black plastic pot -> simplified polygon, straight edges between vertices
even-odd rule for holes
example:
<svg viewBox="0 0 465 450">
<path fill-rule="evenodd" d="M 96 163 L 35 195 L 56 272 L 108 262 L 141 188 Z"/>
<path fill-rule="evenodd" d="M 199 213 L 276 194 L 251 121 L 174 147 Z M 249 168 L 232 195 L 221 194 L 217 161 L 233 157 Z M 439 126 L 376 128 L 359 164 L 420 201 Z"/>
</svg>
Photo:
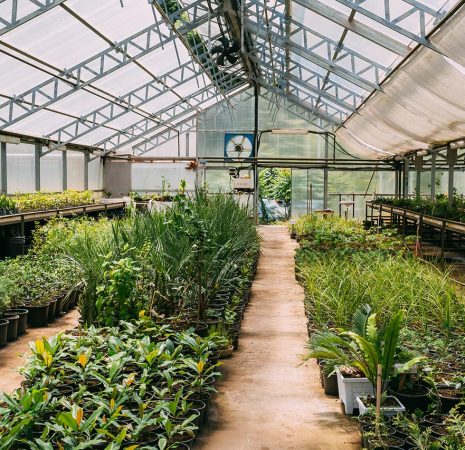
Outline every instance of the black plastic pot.
<svg viewBox="0 0 465 450">
<path fill-rule="evenodd" d="M 28 310 L 28 314 L 27 319 L 29 327 L 33 328 L 42 327 L 46 327 L 48 323 L 48 317 L 49 303 L 43 305 L 27 305 L 26 308 Z"/>
<path fill-rule="evenodd" d="M 7 339 L 8 335 L 8 324 L 9 324 L 8 320 L 4 319 L 0 319 L 0 348 L 6 346 L 8 341 Z"/>
<path fill-rule="evenodd" d="M 338 396 L 339 394 L 338 388 L 337 377 L 336 373 L 334 373 L 330 376 L 329 376 L 323 372 L 323 385 L 325 394 L 329 396 Z"/>
<path fill-rule="evenodd" d="M 18 331 L 19 315 L 18 315 L 14 313 L 5 312 L 4 317 L 8 322 L 7 340 L 10 342 L 16 340 L 18 336 Z"/>
<path fill-rule="evenodd" d="M 18 327 L 18 336 L 19 336 L 25 333 L 27 328 L 27 320 L 28 310 L 24 308 L 14 308 L 6 310 L 6 313 L 12 313 L 19 316 Z"/>
<path fill-rule="evenodd" d="M 50 304 L 48 312 L 48 321 L 49 323 L 54 321 L 55 320 L 55 316 L 57 301 L 57 299 L 54 299 L 50 301 Z"/>
<path fill-rule="evenodd" d="M 200 323 L 195 326 L 195 333 L 201 337 L 206 337 L 208 334 L 208 324 L 204 323 Z"/>
<path fill-rule="evenodd" d="M 4 243 L 5 247 L 4 255 L 8 257 L 12 257 L 13 258 L 19 255 L 23 255 L 25 252 L 25 244 L 26 240 L 25 236 L 10 236 L 4 238 Z"/>
<path fill-rule="evenodd" d="M 462 399 L 463 398 L 457 397 L 452 397 L 441 393 L 441 388 L 446 388 L 450 389 L 450 387 L 448 386 L 439 384 L 438 386 L 437 384 L 438 393 L 441 405 L 441 412 L 444 414 L 448 414 L 452 408 L 459 404 Z"/>
<path fill-rule="evenodd" d="M 64 294 L 59 296 L 58 296 L 56 300 L 55 315 L 56 318 L 60 317 L 62 312 L 62 308 L 65 295 Z"/>
<path fill-rule="evenodd" d="M 363 220 L 362 223 L 363 227 L 365 230 L 369 230 L 373 225 L 373 222 L 368 220 Z"/>
<path fill-rule="evenodd" d="M 400 402 L 404 405 L 407 411 L 412 413 L 416 410 L 427 411 L 429 406 L 432 402 L 430 395 L 430 389 L 426 386 L 420 385 L 423 392 L 415 395 L 412 395 L 398 392 L 390 388 L 388 388 L 390 395 L 397 397 Z"/>
<path fill-rule="evenodd" d="M 67 313 L 69 309 L 69 305 L 70 297 L 67 295 L 65 295 L 62 302 L 62 312 L 63 314 Z"/>
</svg>

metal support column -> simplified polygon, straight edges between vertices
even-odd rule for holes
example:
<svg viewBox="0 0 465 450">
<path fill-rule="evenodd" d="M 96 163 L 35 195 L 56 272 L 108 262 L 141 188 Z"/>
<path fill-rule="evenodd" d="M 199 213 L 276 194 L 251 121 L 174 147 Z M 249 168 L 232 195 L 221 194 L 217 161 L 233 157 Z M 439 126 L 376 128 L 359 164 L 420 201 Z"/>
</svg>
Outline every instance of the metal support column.
<svg viewBox="0 0 465 450">
<path fill-rule="evenodd" d="M 254 215 L 255 223 L 259 224 L 258 223 L 259 189 L 259 177 L 257 159 L 258 157 L 259 147 L 259 88 L 257 82 L 254 82 L 254 148 L 253 155 L 255 159 L 252 165 L 253 166 L 254 184 L 254 194 L 253 199 L 254 211 Z"/>
<path fill-rule="evenodd" d="M 449 206 L 452 206 L 454 194 L 454 169 L 457 162 L 457 149 L 452 149 L 448 147 L 446 156 L 448 167 L 448 200 Z"/>
<path fill-rule="evenodd" d="M 431 182 L 430 180 L 431 187 L 430 185 L 431 191 L 431 200 L 434 200 L 436 196 L 436 153 L 432 153 L 431 156 L 430 164 L 431 170 Z"/>
<path fill-rule="evenodd" d="M 186 145 L 185 156 L 188 157 L 190 156 L 190 134 L 188 131 L 186 134 Z"/>
<path fill-rule="evenodd" d="M 395 174 L 395 198 L 398 199 L 399 197 L 399 171 L 396 167 L 394 174 Z"/>
<path fill-rule="evenodd" d="M 5 194 L 7 193 L 7 160 L 6 147 L 6 143 L 1 143 L 0 146 L 0 152 L 1 174 L 1 192 Z"/>
<path fill-rule="evenodd" d="M 65 150 L 63 151 L 62 152 L 62 187 L 63 191 L 67 190 L 67 151 Z"/>
<path fill-rule="evenodd" d="M 415 158 L 416 181 L 416 186 L 415 190 L 416 198 L 420 200 L 421 194 L 421 174 L 423 166 L 423 157 L 417 155 Z"/>
<path fill-rule="evenodd" d="M 323 189 L 323 209 L 327 209 L 328 207 L 328 168 L 327 163 L 328 165 L 329 149 L 328 136 L 326 136 L 325 143 L 325 166 L 324 170 Z"/>
<path fill-rule="evenodd" d="M 403 176 L 403 188 L 402 197 L 404 198 L 408 198 L 409 192 L 409 163 L 410 161 L 406 158 L 404 159 Z"/>
<path fill-rule="evenodd" d="M 84 190 L 88 190 L 89 188 L 89 168 L 90 154 L 87 152 L 85 152 L 84 155 Z"/>
<path fill-rule="evenodd" d="M 42 148 L 42 144 L 36 142 L 35 147 L 35 157 L 34 161 L 35 171 L 35 191 L 39 192 L 41 189 L 41 180 L 40 161 Z"/>
</svg>

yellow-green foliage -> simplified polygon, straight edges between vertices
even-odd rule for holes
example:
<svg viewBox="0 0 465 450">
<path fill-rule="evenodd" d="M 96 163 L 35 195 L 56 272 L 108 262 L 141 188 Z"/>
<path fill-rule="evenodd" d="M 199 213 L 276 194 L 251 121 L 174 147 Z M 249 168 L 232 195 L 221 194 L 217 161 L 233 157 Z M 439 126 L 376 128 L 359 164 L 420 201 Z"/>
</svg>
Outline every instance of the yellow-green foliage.
<svg viewBox="0 0 465 450">
<path fill-rule="evenodd" d="M 39 192 L 24 194 L 17 194 L 12 197 L 19 211 L 20 212 L 37 211 L 44 210 L 57 209 L 76 206 L 84 205 L 93 203 L 93 195 L 92 191 L 80 191 L 68 190 L 60 193 L 51 193 Z"/>
</svg>

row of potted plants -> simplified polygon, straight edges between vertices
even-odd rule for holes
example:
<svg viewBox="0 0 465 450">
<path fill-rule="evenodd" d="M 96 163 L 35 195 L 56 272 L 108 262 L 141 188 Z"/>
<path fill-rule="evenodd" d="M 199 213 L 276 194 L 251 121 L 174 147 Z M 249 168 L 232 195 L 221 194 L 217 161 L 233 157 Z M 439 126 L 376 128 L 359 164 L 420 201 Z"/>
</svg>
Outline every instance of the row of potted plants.
<svg viewBox="0 0 465 450">
<path fill-rule="evenodd" d="M 28 255 L 6 260 L 0 262 L 0 348 L 24 334 L 27 328 L 43 327 L 74 307 L 77 301 L 78 289 L 76 284 L 77 278 L 69 264 L 60 258 L 52 258 L 36 253 L 32 253 Z"/>
<path fill-rule="evenodd" d="M 76 206 L 86 205 L 94 203 L 92 191 L 84 191 L 66 190 L 66 191 L 54 193 L 40 192 L 10 195 L 0 194 L 0 216 L 25 212 L 50 210 L 51 209 L 59 209 Z"/>
<path fill-rule="evenodd" d="M 322 371 L 322 384 L 327 394 L 340 396 L 347 413 L 364 412 L 360 422 L 366 448 L 398 448 L 459 449 L 465 445 L 464 434 L 457 436 L 456 426 L 458 418 L 463 419 L 464 390 L 461 385 L 465 368 L 462 362 L 464 351 L 464 300 L 462 292 L 455 287 L 447 274 L 415 258 L 405 250 L 405 242 L 394 234 L 390 237 L 398 242 L 385 248 L 383 235 L 395 233 L 387 229 L 366 246 L 360 244 L 361 239 L 376 234 L 377 230 L 364 231 L 360 224 L 339 219 L 323 220 L 312 217 L 301 219 L 300 230 L 311 231 L 300 240 L 301 246 L 296 255 L 296 276 L 302 283 L 306 292 L 306 309 L 309 321 L 309 357 L 317 357 Z M 332 237 L 341 230 L 344 235 L 349 228 L 354 231 L 353 239 Z M 379 405 L 383 405 L 378 416 L 372 411 Z M 441 426 L 431 425 L 427 420 L 437 420 Z M 381 242 L 381 247 L 372 247 L 372 242 Z M 324 237 L 318 242 L 312 239 L 316 235 Z M 397 417 L 401 410 L 407 413 Z M 443 436 L 437 436 L 440 427 Z"/>
<path fill-rule="evenodd" d="M 416 198 L 409 199 L 405 198 L 391 198 L 379 197 L 374 201 L 375 203 L 388 205 L 408 209 L 423 214 L 461 222 L 465 222 L 465 198 L 463 194 L 458 194 L 456 189 L 454 188 L 453 198 L 450 204 L 447 194 L 438 194 L 434 199 Z"/>
<path fill-rule="evenodd" d="M 77 329 L 50 339 L 40 339 L 31 344 L 32 355 L 22 371 L 25 378 L 22 388 L 10 395 L 4 394 L 0 401 L 0 449 L 121 449 L 186 449 L 190 447 L 199 429 L 206 420 L 211 397 L 215 390 L 215 382 L 218 377 L 218 349 L 215 334 L 202 339 L 191 330 L 176 332 L 167 325 L 142 316 L 138 322 L 121 322 L 118 327 Z"/>
<path fill-rule="evenodd" d="M 189 442 L 177 442 L 180 433 L 191 441 L 199 424 L 198 414 L 193 411 L 198 403 L 191 380 L 199 375 L 216 371 L 216 358 L 229 356 L 238 345 L 240 328 L 257 262 L 259 243 L 254 225 L 244 210 L 229 196 L 210 197 L 201 190 L 193 197 L 179 196 L 170 209 L 162 212 L 134 214 L 121 220 L 57 219 L 36 230 L 32 254 L 4 263 L 21 267 L 41 261 L 51 264 L 53 269 L 38 273 L 33 270 L 13 271 L 41 279 L 44 287 L 53 285 L 45 274 L 73 274 L 63 280 L 71 292 L 78 292 L 82 327 L 57 340 L 35 343 L 33 362 L 24 371 L 28 382 L 14 396 L 5 400 L 0 416 L 6 421 L 4 430 L 16 430 L 20 436 L 8 434 L 7 448 L 140 448 L 189 448 Z M 28 421 L 29 428 L 15 425 L 30 417 L 30 409 L 15 422 L 16 408 L 22 408 L 25 403 L 45 413 L 44 419 Z M 15 287 L 5 270 L 3 279 L 8 298 L 21 298 L 25 291 Z M 112 423 L 113 410 L 93 415 L 100 407 L 92 401 L 112 403 L 118 411 Z M 112 362 L 120 360 L 124 378 L 116 383 L 112 376 Z M 105 342 L 95 341 L 86 344 L 87 350 L 71 353 L 76 343 L 90 339 L 108 338 Z M 128 389 L 128 382 L 138 388 L 136 392 L 119 404 L 120 394 Z M 180 404 L 184 415 L 181 422 L 171 419 Z M 146 345 L 150 347 L 144 361 L 139 354 Z M 136 357 L 125 357 L 122 350 L 138 353 Z M 94 357 L 100 361 L 99 369 L 92 370 Z M 140 438 L 137 427 L 149 441 L 133 441 Z M 169 394 L 158 392 L 171 386 Z M 188 350 L 180 349 L 181 340 Z M 36 423 L 45 424 L 37 430 Z"/>
</svg>

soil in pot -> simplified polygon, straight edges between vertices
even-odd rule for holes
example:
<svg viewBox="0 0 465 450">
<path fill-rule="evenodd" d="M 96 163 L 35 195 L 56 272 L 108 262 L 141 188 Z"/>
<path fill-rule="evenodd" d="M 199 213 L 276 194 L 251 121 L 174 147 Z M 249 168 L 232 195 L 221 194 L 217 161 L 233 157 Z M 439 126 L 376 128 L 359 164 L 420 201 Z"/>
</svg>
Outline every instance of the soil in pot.
<svg viewBox="0 0 465 450">
<path fill-rule="evenodd" d="M 438 424 L 439 425 L 434 425 L 431 427 L 432 435 L 437 437 L 438 438 L 449 435 L 448 434 L 447 427 L 446 425 Z"/>
<path fill-rule="evenodd" d="M 6 346 L 8 341 L 7 339 L 8 335 L 8 324 L 9 324 L 8 320 L 4 319 L 0 319 L 0 348 Z"/>
<path fill-rule="evenodd" d="M 428 411 L 428 406 L 432 403 L 432 399 L 430 396 L 430 389 L 426 386 L 419 383 L 415 383 L 408 389 L 404 389 L 402 392 L 398 392 L 393 389 L 389 388 L 388 391 L 391 395 L 397 397 L 401 403 L 405 406 L 406 410 L 413 413 L 415 410 Z"/>
<path fill-rule="evenodd" d="M 430 427 L 434 425 L 442 425 L 446 423 L 446 415 L 428 414 L 424 416 L 423 421 L 428 426 Z"/>
<path fill-rule="evenodd" d="M 8 342 L 10 342 L 16 340 L 18 336 L 18 331 L 19 315 L 12 313 L 5 312 L 4 317 L 8 322 L 7 338 Z"/>
<path fill-rule="evenodd" d="M 43 305 L 27 305 L 26 308 L 28 310 L 28 314 L 27 318 L 29 327 L 33 328 L 42 327 L 46 327 L 48 323 L 48 317 L 49 303 Z"/>
<path fill-rule="evenodd" d="M 372 450 L 376 450 L 397 449 L 402 449 L 405 444 L 405 442 L 403 439 L 393 436 L 389 436 L 384 438 L 382 443 L 375 439 L 368 439 L 368 448 Z"/>
<path fill-rule="evenodd" d="M 437 385 L 437 391 L 440 399 L 441 407 L 441 412 L 444 414 L 448 414 L 452 408 L 456 406 L 460 402 L 463 397 L 460 391 L 459 391 L 452 386 L 444 385 Z"/>
<path fill-rule="evenodd" d="M 48 321 L 49 323 L 54 321 L 55 320 L 55 316 L 57 301 L 57 299 L 54 299 L 50 301 L 50 304 L 48 312 Z"/>
<path fill-rule="evenodd" d="M 27 320 L 28 310 L 24 308 L 13 308 L 15 309 L 10 309 L 5 312 L 10 313 L 11 313 L 15 314 L 19 316 L 18 327 L 18 336 L 23 334 L 26 332 L 27 326 Z"/>
</svg>

